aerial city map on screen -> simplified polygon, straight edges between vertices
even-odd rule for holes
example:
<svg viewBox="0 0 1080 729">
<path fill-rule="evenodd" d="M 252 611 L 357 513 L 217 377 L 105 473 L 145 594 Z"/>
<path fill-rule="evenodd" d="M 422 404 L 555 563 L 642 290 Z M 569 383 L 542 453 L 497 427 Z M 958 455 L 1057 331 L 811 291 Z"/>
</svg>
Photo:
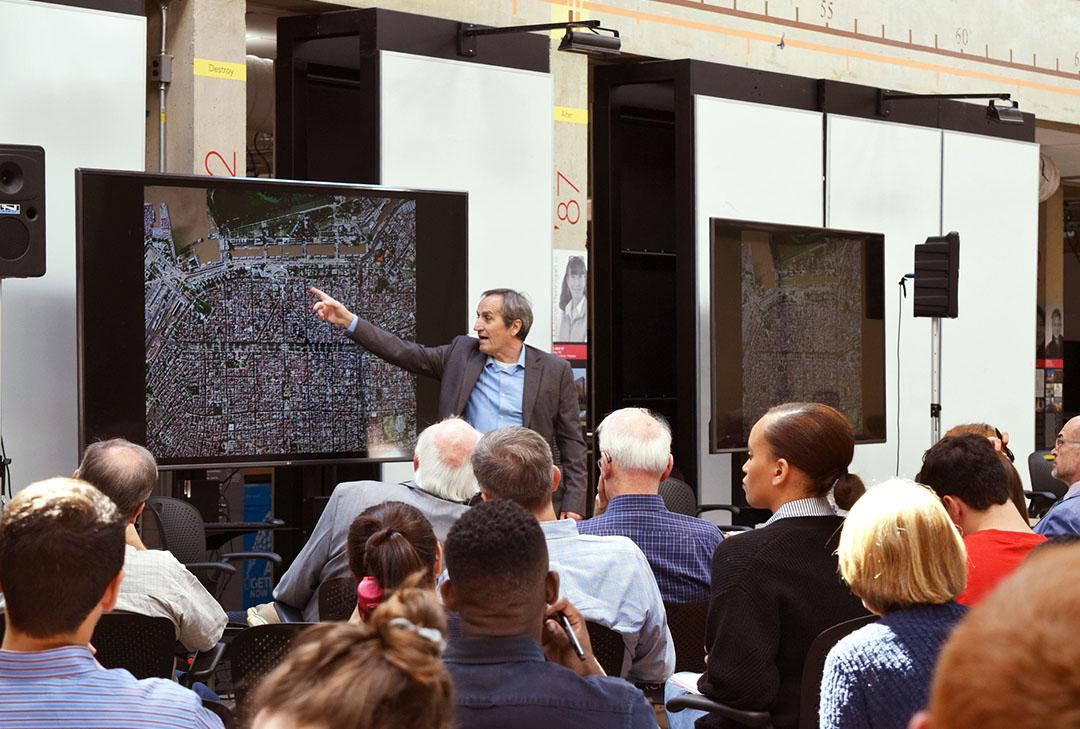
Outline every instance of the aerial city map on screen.
<svg viewBox="0 0 1080 729">
<path fill-rule="evenodd" d="M 272 194 L 244 190 L 154 186 L 145 188 L 145 316 L 147 445 L 159 458 L 357 452 L 369 458 L 408 456 L 415 440 L 415 378 L 363 351 L 337 328 L 318 321 L 311 313 L 310 285 L 326 290 L 362 317 L 409 340 L 416 335 L 416 201 L 409 199 L 289 192 Z"/>
</svg>

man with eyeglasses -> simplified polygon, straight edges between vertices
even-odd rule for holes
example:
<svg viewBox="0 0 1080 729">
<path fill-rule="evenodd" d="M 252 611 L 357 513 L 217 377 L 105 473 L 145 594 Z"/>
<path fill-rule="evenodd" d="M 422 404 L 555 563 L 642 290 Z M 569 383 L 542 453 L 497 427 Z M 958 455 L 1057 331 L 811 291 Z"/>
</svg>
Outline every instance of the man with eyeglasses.
<svg viewBox="0 0 1080 729">
<path fill-rule="evenodd" d="M 1070 485 L 1062 499 L 1055 503 L 1035 527 L 1036 532 L 1050 538 L 1066 535 L 1080 535 L 1080 417 L 1074 417 L 1067 422 L 1057 436 L 1052 454 L 1055 458 L 1051 474 L 1059 480 Z"/>
</svg>

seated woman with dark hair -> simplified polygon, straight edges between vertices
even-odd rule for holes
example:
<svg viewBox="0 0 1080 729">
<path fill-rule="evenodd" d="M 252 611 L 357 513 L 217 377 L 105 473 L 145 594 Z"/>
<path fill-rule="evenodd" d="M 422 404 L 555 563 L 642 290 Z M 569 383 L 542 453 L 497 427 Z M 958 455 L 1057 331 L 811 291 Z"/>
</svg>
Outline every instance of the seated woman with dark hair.
<svg viewBox="0 0 1080 729">
<path fill-rule="evenodd" d="M 349 567 L 357 583 L 358 603 L 350 622 L 363 622 L 408 576 L 419 573 L 420 586 L 434 590 L 437 576 L 441 569 L 441 549 L 430 523 L 418 509 L 402 502 L 390 501 L 369 508 L 356 517 L 350 527 L 347 539 L 347 552 Z"/>
<path fill-rule="evenodd" d="M 799 723 L 801 677 L 809 646 L 818 634 L 839 622 L 867 615 L 861 603 L 837 577 L 836 545 L 843 519 L 835 514 L 826 496 L 830 490 L 861 486 L 861 479 L 847 471 L 854 453 L 854 434 L 846 418 L 834 408 L 818 403 L 791 403 L 771 408 L 751 429 L 743 486 L 749 506 L 768 509 L 774 513 L 762 528 L 729 537 L 716 548 L 712 563 L 712 594 L 706 626 L 707 668 L 696 685 L 703 695 L 740 710 L 768 712 L 776 729 L 794 729 Z M 669 714 L 669 728 L 689 727 L 703 713 L 685 710 Z M 697 727 L 737 726 L 717 715 L 706 715 Z M 676 695 L 669 681 L 667 699 Z"/>
<path fill-rule="evenodd" d="M 883 616 L 880 621 L 860 628 L 837 643 L 827 657 L 821 686 L 820 729 L 905 729 L 911 716 L 927 704 L 933 670 L 943 643 L 967 610 L 953 600 L 966 587 L 966 550 L 961 536 L 934 491 L 910 481 L 896 478 L 870 489 L 852 508 L 842 530 L 838 552 L 840 572 L 853 591 L 873 613 Z"/>
<path fill-rule="evenodd" d="M 433 591 L 419 585 L 426 579 L 419 573 L 398 584 L 398 591 L 372 612 L 365 624 L 320 623 L 300 634 L 284 661 L 264 679 L 256 692 L 251 706 L 259 709 L 251 729 L 386 729 L 450 729 L 453 712 L 451 680 L 441 658 L 446 623 L 442 608 Z"/>
</svg>

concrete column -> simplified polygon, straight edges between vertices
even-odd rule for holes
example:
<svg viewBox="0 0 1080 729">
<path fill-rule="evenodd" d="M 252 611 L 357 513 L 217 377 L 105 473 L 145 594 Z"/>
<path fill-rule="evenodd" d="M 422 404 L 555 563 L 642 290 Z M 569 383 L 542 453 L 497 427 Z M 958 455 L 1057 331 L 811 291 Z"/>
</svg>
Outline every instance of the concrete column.
<svg viewBox="0 0 1080 729">
<path fill-rule="evenodd" d="M 172 54 L 172 80 L 167 89 L 166 112 L 166 172 L 221 176 L 244 176 L 246 168 L 246 118 L 245 3 L 241 0 L 173 0 L 167 2 L 166 39 L 167 53 Z M 146 170 L 159 171 L 159 111 L 158 84 L 148 73 Z M 147 0 L 148 32 L 148 56 L 151 61 L 159 52 L 161 39 L 161 15 L 159 2 Z"/>
</svg>

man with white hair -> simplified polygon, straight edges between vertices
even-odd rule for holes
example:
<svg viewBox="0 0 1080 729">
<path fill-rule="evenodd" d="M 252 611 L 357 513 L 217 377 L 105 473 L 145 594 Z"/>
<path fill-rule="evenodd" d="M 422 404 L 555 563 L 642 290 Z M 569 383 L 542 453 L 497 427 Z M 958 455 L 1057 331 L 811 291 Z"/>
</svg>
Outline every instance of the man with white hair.
<svg viewBox="0 0 1080 729">
<path fill-rule="evenodd" d="M 710 599 L 711 559 L 723 537 L 717 527 L 708 521 L 668 511 L 658 492 L 660 483 L 669 476 L 673 465 L 670 427 L 660 418 L 643 408 L 624 408 L 607 415 L 598 428 L 600 454 L 597 515 L 578 524 L 580 533 L 601 536 L 625 536 L 635 542 L 645 555 L 655 575 L 663 600 L 667 603 L 685 603 Z"/>
<path fill-rule="evenodd" d="M 346 547 L 349 528 L 353 520 L 367 508 L 388 501 L 404 502 L 415 507 L 428 518 L 438 539 L 444 541 L 451 526 L 468 507 L 467 503 L 479 490 L 472 470 L 471 455 L 481 434 L 465 421 L 455 416 L 422 430 L 415 447 L 413 460 L 414 478 L 411 482 L 397 483 L 366 481 L 341 483 L 335 488 L 308 541 L 274 590 L 275 601 L 301 609 L 305 621 L 318 622 L 317 590 L 320 584 L 331 579 L 350 576 Z"/>
</svg>

